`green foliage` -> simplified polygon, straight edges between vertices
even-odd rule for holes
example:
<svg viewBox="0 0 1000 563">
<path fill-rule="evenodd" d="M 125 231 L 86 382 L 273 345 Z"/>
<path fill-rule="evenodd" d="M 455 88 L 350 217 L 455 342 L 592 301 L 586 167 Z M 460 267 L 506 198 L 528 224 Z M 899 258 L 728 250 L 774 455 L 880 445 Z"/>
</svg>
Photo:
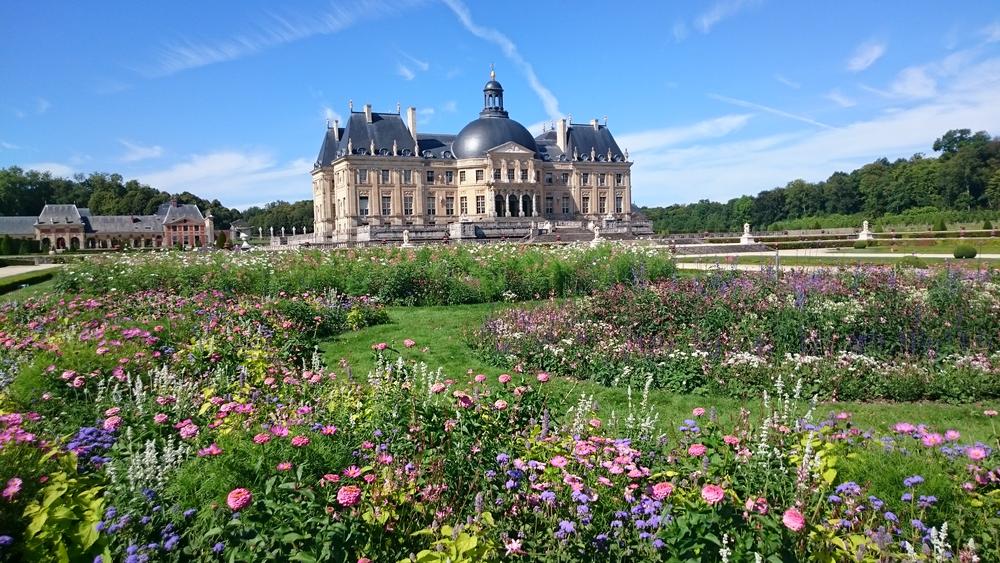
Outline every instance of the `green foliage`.
<svg viewBox="0 0 1000 563">
<path fill-rule="evenodd" d="M 853 243 L 853 247 L 856 249 L 866 249 L 868 246 L 868 242 L 863 240 L 858 240 Z"/>
<path fill-rule="evenodd" d="M 961 244 L 956 246 L 953 252 L 953 256 L 957 259 L 968 259 L 975 258 L 977 254 L 977 250 L 974 246 L 966 244 Z"/>
<path fill-rule="evenodd" d="M 920 269 L 927 268 L 927 263 L 917 255 L 909 255 L 899 259 L 896 263 L 896 265 L 901 268 L 918 268 Z"/>
<path fill-rule="evenodd" d="M 933 231 L 946 231 L 948 230 L 947 226 L 944 221 L 943 218 L 939 218 L 933 225 Z"/>
<path fill-rule="evenodd" d="M 982 227 L 980 228 L 983 230 L 991 230 L 993 229 L 993 225 L 989 219 L 986 219 L 983 223 Z"/>
<path fill-rule="evenodd" d="M 215 240 L 215 247 L 218 249 L 225 249 L 228 244 L 228 240 L 227 236 L 225 232 L 220 230 L 217 234 Z"/>
</svg>

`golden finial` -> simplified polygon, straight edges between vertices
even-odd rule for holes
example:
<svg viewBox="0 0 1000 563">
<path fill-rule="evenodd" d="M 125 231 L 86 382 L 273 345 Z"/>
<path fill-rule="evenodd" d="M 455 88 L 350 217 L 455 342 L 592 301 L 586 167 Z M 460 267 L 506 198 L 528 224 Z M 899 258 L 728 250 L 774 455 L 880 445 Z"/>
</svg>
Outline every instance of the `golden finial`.
<svg viewBox="0 0 1000 563">
<path fill-rule="evenodd" d="M 491 70 L 490 72 L 490 76 L 491 80 L 495 80 L 495 72 L 494 65 L 492 62 L 490 65 Z"/>
</svg>

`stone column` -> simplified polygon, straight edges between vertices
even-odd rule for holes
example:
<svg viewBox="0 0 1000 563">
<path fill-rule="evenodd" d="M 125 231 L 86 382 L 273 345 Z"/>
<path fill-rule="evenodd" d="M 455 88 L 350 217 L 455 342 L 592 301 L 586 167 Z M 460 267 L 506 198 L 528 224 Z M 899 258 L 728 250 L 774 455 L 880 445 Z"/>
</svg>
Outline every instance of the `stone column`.
<svg viewBox="0 0 1000 563">
<path fill-rule="evenodd" d="M 539 200 L 537 193 L 533 193 L 535 194 L 532 194 L 532 216 L 536 217 L 539 215 L 538 210 L 538 198 Z"/>
<path fill-rule="evenodd" d="M 510 193 L 505 191 L 504 196 L 504 204 L 506 212 L 506 217 L 512 217 L 512 207 L 510 204 Z"/>
</svg>

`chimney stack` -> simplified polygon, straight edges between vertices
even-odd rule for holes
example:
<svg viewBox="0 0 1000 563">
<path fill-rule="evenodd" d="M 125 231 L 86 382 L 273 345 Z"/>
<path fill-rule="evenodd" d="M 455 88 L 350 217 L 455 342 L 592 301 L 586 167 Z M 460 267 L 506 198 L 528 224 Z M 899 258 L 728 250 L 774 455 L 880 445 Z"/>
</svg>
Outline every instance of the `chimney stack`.
<svg viewBox="0 0 1000 563">
<path fill-rule="evenodd" d="M 365 104 L 364 109 L 364 111 L 367 123 L 371 123 L 373 122 L 372 115 L 372 108 L 371 104 Z"/>
<path fill-rule="evenodd" d="M 591 122 L 591 124 L 594 130 L 598 130 L 599 129 L 598 120 L 596 119 L 592 119 Z"/>
<path fill-rule="evenodd" d="M 414 106 L 409 106 L 407 112 L 407 124 L 414 142 L 415 147 L 418 143 L 417 138 L 417 133 L 416 126 L 417 122 L 416 117 L 416 110 Z"/>
<path fill-rule="evenodd" d="M 339 130 L 339 120 L 336 119 L 332 122 L 334 123 L 333 130 L 334 137 L 335 141 L 340 141 Z"/>
<path fill-rule="evenodd" d="M 557 123 L 557 139 L 556 139 L 558 148 L 564 153 L 566 152 L 567 142 L 567 123 L 565 118 L 560 118 Z"/>
</svg>

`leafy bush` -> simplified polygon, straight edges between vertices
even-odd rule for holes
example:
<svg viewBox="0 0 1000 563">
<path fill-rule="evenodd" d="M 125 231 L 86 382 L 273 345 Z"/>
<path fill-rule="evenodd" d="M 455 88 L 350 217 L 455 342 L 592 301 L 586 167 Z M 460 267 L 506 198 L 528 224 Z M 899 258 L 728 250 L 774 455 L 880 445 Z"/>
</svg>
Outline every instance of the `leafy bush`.
<svg viewBox="0 0 1000 563">
<path fill-rule="evenodd" d="M 896 263 L 900 268 L 917 268 L 922 269 L 927 268 L 927 263 L 917 255 L 908 255 L 899 259 Z"/>
<path fill-rule="evenodd" d="M 969 259 L 977 257 L 977 251 L 975 247 L 971 245 L 961 244 L 956 246 L 953 252 L 953 256 L 957 259 Z"/>
<path fill-rule="evenodd" d="M 869 246 L 868 245 L 867 241 L 863 240 L 858 240 L 854 242 L 853 247 L 856 249 L 865 249 Z"/>
<path fill-rule="evenodd" d="M 932 230 L 937 231 L 947 231 L 948 229 L 945 223 L 943 218 L 938 218 L 934 224 Z"/>
<path fill-rule="evenodd" d="M 985 219 L 981 228 L 983 230 L 991 230 L 993 229 L 993 225 L 989 219 Z"/>
</svg>

